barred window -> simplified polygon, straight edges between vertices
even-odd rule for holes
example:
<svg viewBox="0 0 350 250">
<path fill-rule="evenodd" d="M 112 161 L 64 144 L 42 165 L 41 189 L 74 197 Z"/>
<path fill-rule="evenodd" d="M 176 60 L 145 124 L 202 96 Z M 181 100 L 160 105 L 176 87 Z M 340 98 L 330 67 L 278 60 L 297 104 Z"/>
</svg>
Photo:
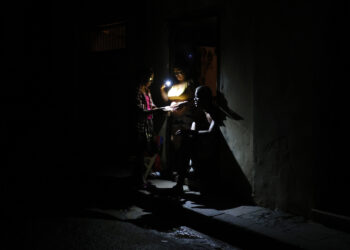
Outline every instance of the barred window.
<svg viewBox="0 0 350 250">
<path fill-rule="evenodd" d="M 91 51 L 103 51 L 123 49 L 126 48 L 126 22 L 118 22 L 120 23 L 115 23 L 98 26 L 95 27 L 93 31 L 90 32 L 90 46 L 89 46 Z"/>
</svg>

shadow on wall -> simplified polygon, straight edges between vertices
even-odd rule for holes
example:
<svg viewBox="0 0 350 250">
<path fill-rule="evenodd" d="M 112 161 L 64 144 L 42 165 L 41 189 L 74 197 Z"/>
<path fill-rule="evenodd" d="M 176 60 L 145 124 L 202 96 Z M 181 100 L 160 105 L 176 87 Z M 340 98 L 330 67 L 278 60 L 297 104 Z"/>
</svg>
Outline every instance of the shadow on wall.
<svg viewBox="0 0 350 250">
<path fill-rule="evenodd" d="M 251 186 L 249 182 L 232 152 L 229 147 L 224 137 L 220 131 L 219 136 L 220 153 L 219 157 L 220 169 L 221 186 L 223 191 L 222 194 L 230 199 L 236 203 L 242 205 L 256 205 L 252 197 L 252 190 Z M 229 108 L 227 104 L 227 100 L 222 93 L 218 92 L 216 98 L 216 103 L 219 109 L 219 126 L 225 126 L 223 122 L 227 118 L 239 121 L 240 120 L 244 120 L 243 117 L 238 114 L 234 111 Z"/>
<path fill-rule="evenodd" d="M 235 120 L 243 120 L 243 118 L 234 111 L 228 107 L 228 103 L 226 99 L 222 93 L 221 92 L 217 92 L 217 97 L 216 95 L 215 101 L 221 111 L 220 114 L 221 121 L 220 126 L 224 125 L 222 123 L 223 120 L 226 120 L 226 117 L 228 117 Z"/>
<path fill-rule="evenodd" d="M 220 175 L 222 192 L 221 192 L 223 196 L 228 198 L 234 202 L 239 205 L 256 205 L 252 197 L 252 189 L 250 184 L 245 175 L 242 171 L 240 166 L 235 157 L 231 151 L 223 135 L 220 132 L 220 153 L 219 157 L 220 169 Z"/>
</svg>

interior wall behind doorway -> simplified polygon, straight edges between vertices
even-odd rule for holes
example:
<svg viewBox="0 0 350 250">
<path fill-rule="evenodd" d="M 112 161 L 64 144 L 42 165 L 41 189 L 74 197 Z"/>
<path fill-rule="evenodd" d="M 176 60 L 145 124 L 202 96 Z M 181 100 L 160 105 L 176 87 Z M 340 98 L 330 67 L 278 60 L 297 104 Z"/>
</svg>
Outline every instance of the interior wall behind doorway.
<svg viewBox="0 0 350 250">
<path fill-rule="evenodd" d="M 170 73 L 174 65 L 180 65 L 186 68 L 186 70 L 190 78 L 202 85 L 208 85 L 211 89 L 214 96 L 216 96 L 217 86 L 217 74 L 218 70 L 217 49 L 217 18 L 213 17 L 205 18 L 200 17 L 187 20 L 174 20 L 169 23 L 169 34 Z"/>
</svg>

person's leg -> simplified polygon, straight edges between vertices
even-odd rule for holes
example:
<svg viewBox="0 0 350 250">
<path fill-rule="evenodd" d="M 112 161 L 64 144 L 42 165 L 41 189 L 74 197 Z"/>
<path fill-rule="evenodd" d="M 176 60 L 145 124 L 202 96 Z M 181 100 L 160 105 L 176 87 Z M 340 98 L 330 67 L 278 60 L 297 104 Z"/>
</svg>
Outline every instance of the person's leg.
<svg viewBox="0 0 350 250">
<path fill-rule="evenodd" d="M 136 186 L 141 186 L 144 184 L 143 181 L 143 175 L 145 170 L 144 157 L 146 145 L 146 140 L 143 136 L 139 135 L 136 141 L 136 158 L 135 165 L 133 173 L 134 178 Z"/>
<path fill-rule="evenodd" d="M 191 158 L 192 148 L 192 141 L 190 138 L 184 137 L 183 136 L 181 145 L 179 149 L 178 162 L 178 176 L 177 183 L 175 187 L 177 189 L 180 191 L 184 191 L 183 190 L 184 181 L 188 174 L 189 168 L 189 163 Z"/>
<path fill-rule="evenodd" d="M 218 150 L 219 146 L 213 143 L 213 148 L 210 150 L 199 156 L 200 160 L 199 159 L 200 171 L 200 193 L 209 197 L 217 197 L 219 193 L 218 192 L 220 189 L 220 169 L 219 152 Z"/>
</svg>

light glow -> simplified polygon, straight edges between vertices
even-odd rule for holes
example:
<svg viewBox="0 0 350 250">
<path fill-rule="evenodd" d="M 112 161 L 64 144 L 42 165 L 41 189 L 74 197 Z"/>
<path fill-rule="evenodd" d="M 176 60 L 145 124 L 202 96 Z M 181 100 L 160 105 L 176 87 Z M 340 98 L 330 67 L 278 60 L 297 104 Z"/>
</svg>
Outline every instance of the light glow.
<svg viewBox="0 0 350 250">
<path fill-rule="evenodd" d="M 170 80 L 167 80 L 165 83 L 166 86 L 169 87 L 173 84 L 172 83 Z"/>
<path fill-rule="evenodd" d="M 177 84 L 171 87 L 169 91 L 168 92 L 168 97 L 178 97 L 182 95 L 185 91 L 187 87 L 187 83 L 180 83 L 182 84 Z"/>
</svg>

